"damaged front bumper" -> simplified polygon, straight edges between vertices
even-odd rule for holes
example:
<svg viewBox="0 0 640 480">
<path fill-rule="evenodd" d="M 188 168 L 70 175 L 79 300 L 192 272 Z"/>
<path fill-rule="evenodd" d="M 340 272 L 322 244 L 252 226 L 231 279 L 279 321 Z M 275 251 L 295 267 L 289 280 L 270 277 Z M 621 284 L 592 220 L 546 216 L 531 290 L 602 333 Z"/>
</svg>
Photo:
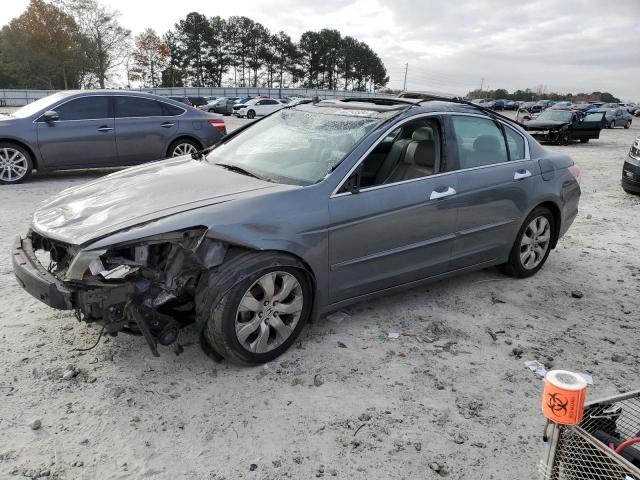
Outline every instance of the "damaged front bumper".
<svg viewBox="0 0 640 480">
<path fill-rule="evenodd" d="M 129 244 L 116 245 L 106 250 L 84 250 L 48 239 L 33 231 L 24 238 L 16 237 L 12 252 L 14 273 L 20 285 L 31 295 L 53 308 L 64 310 L 76 310 L 78 318 L 87 322 L 102 325 L 107 333 L 115 334 L 122 331 L 144 335 L 154 355 L 158 355 L 157 344 L 168 345 L 176 343 L 180 328 L 195 319 L 195 289 L 201 273 L 221 263 L 226 253 L 227 245 L 206 237 L 206 229 L 192 229 L 145 238 Z"/>
<path fill-rule="evenodd" d="M 13 270 L 19 284 L 31 295 L 54 309 L 68 310 L 77 308 L 76 293 L 73 289 L 68 288 L 63 282 L 59 280 L 42 266 L 36 257 L 33 248 L 30 237 L 22 238 L 18 236 L 13 243 L 12 256 Z"/>
</svg>

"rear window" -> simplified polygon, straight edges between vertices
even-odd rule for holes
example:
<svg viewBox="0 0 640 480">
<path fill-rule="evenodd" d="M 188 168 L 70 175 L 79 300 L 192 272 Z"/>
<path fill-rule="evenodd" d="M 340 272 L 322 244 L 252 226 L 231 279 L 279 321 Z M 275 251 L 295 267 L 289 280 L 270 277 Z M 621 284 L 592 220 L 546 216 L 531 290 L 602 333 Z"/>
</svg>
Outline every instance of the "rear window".
<svg viewBox="0 0 640 480">
<path fill-rule="evenodd" d="M 115 109 L 116 117 L 120 118 L 129 117 L 141 117 L 162 116 L 166 115 L 161 103 L 155 100 L 139 97 L 119 96 L 115 96 Z"/>
</svg>

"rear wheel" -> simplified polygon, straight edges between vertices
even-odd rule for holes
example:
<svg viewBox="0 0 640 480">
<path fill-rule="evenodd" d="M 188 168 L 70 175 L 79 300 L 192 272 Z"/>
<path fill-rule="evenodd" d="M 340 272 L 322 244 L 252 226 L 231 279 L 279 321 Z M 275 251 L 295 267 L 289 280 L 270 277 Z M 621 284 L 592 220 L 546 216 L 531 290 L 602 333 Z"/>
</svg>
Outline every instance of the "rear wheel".
<svg viewBox="0 0 640 480">
<path fill-rule="evenodd" d="M 17 145 L 9 143 L 0 143 L 0 184 L 17 184 L 22 182 L 30 176 L 33 168 L 33 162 L 30 154 L 23 148 Z"/>
<path fill-rule="evenodd" d="M 627 122 L 624 127 L 625 129 L 629 129 L 631 125 L 631 121 L 630 120 L 628 121 Z"/>
<path fill-rule="evenodd" d="M 243 279 L 229 288 L 214 305 L 209 305 L 209 315 L 203 331 L 203 337 L 215 352 L 229 361 L 242 364 L 258 364 L 271 361 L 287 350 L 296 339 L 310 316 L 312 307 L 312 291 L 310 282 L 306 272 L 295 259 L 283 254 L 250 253 L 242 255 L 228 265 L 222 264 L 222 270 L 214 274 L 216 278 L 227 278 L 232 273 Z M 208 280 L 210 285 L 218 283 L 214 277 Z"/>
<path fill-rule="evenodd" d="M 527 218 L 523 224 L 517 236 L 511 251 L 508 262 L 500 266 L 501 270 L 509 275 L 521 278 L 525 278 L 533 275 L 539 271 L 546 261 L 551 249 L 551 243 L 555 233 L 555 224 L 553 216 L 547 208 L 543 207 L 537 207 Z"/>
<path fill-rule="evenodd" d="M 168 157 L 177 157 L 194 153 L 200 149 L 199 145 L 193 141 L 188 139 L 178 139 L 171 144 L 168 150 Z"/>
<path fill-rule="evenodd" d="M 251 119 L 255 118 L 256 114 L 254 110 L 249 110 L 247 113 L 247 118 Z"/>
</svg>

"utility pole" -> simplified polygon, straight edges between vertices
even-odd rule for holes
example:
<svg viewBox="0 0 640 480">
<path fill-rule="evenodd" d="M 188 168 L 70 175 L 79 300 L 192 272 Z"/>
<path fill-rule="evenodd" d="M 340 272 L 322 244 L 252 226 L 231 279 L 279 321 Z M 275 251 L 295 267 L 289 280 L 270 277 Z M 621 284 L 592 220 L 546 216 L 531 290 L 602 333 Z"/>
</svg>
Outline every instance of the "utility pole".
<svg viewBox="0 0 640 480">
<path fill-rule="evenodd" d="M 403 91 L 406 91 L 407 71 L 408 73 L 408 61 L 405 66 L 404 82 L 403 87 Z"/>
<path fill-rule="evenodd" d="M 484 80 L 486 79 L 482 78 L 481 81 L 480 91 L 482 92 L 483 90 Z"/>
</svg>

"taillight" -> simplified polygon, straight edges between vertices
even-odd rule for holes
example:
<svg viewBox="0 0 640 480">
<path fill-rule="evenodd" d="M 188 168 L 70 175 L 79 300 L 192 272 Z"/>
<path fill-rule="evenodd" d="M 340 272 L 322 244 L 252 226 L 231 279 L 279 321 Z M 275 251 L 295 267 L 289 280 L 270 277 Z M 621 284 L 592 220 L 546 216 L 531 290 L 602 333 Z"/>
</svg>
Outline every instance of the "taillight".
<svg viewBox="0 0 640 480">
<path fill-rule="evenodd" d="M 579 184 L 580 184 L 581 180 L 581 174 L 580 170 L 578 166 L 574 164 L 575 165 L 570 166 L 568 169 L 570 172 L 574 177 Z"/>
<path fill-rule="evenodd" d="M 226 127 L 223 119 L 211 119 L 207 121 L 210 125 L 220 132 L 224 134 L 226 134 Z"/>
</svg>

